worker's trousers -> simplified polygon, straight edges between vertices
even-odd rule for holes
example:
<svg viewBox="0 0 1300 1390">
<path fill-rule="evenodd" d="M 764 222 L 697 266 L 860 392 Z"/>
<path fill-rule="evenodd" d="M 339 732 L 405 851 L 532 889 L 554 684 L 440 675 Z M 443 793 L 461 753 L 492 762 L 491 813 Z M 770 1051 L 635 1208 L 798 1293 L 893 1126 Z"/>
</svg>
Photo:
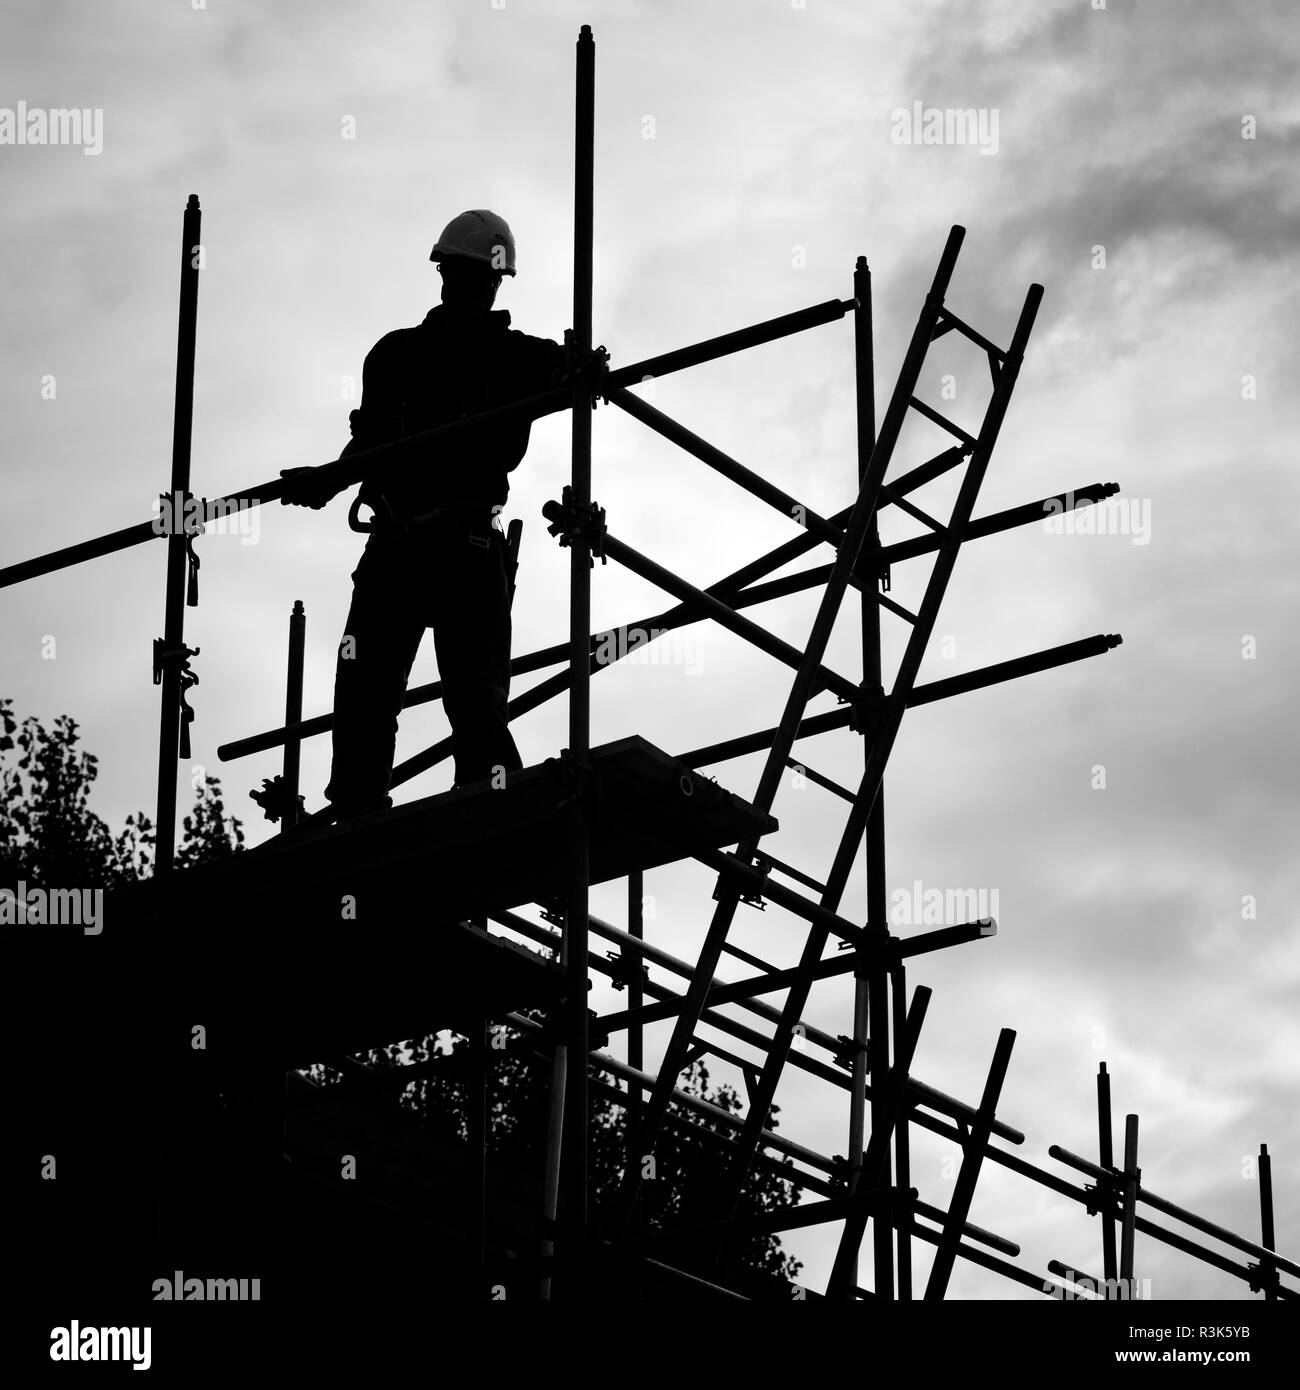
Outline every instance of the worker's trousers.
<svg viewBox="0 0 1300 1390">
<path fill-rule="evenodd" d="M 326 794 L 344 816 L 386 805 L 394 754 L 397 722 L 411 668 L 426 627 L 432 627 L 445 711 L 451 726 L 456 784 L 467 785 L 523 766 L 508 726 L 511 624 L 504 538 L 487 517 L 460 513 L 402 531 L 373 533 L 353 574 L 353 597 L 336 669 L 332 777 Z"/>
</svg>

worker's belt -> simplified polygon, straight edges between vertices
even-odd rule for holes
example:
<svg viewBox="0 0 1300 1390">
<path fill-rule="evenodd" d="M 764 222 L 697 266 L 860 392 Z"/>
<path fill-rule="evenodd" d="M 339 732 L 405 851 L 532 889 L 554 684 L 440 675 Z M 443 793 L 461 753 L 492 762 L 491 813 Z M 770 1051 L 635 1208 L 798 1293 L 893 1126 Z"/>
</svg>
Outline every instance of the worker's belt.
<svg viewBox="0 0 1300 1390">
<path fill-rule="evenodd" d="M 362 521 L 359 512 L 363 500 L 358 496 L 353 502 L 348 515 L 348 525 L 353 531 L 368 534 L 400 535 L 415 531 L 437 528 L 442 530 L 467 528 L 472 539 L 479 539 L 486 545 L 491 531 L 501 532 L 501 522 L 497 512 L 485 507 L 437 507 L 411 517 L 395 516 L 381 497 L 382 508 L 374 510 L 369 521 Z"/>
</svg>

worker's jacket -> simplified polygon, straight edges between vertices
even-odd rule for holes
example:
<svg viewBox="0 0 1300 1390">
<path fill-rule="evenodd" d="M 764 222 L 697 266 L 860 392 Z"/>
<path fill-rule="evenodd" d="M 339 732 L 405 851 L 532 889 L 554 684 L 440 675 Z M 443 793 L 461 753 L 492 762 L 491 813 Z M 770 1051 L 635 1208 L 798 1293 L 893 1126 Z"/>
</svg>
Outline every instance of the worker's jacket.
<svg viewBox="0 0 1300 1390">
<path fill-rule="evenodd" d="M 564 349 L 555 342 L 511 329 L 509 311 L 466 313 L 440 305 L 432 309 L 418 327 L 396 330 L 381 338 L 364 360 L 362 406 L 354 412 L 352 452 L 397 440 L 545 391 L 558 383 L 564 364 Z M 494 508 L 506 503 L 509 473 L 520 463 L 528 447 L 531 421 L 518 419 L 486 426 L 416 450 L 362 485 L 361 499 L 374 509 L 378 518 L 410 519 L 443 507 Z"/>
</svg>

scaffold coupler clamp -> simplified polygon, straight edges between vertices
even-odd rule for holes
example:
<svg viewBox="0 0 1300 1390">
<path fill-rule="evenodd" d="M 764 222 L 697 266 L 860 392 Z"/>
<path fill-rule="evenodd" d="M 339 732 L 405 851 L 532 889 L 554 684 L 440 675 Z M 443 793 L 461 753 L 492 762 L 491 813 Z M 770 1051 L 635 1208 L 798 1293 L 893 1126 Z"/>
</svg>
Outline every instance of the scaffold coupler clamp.
<svg viewBox="0 0 1300 1390">
<path fill-rule="evenodd" d="M 867 535 L 859 551 L 853 571 L 859 587 L 865 591 L 874 591 L 874 585 L 878 581 L 880 592 L 889 592 L 891 587 L 891 573 L 889 564 L 883 559 L 883 549 L 878 535 L 873 532 Z"/>
<path fill-rule="evenodd" d="M 603 400 L 608 406 L 609 353 L 603 344 L 592 349 L 593 363 L 590 374 L 593 410 L 599 400 Z"/>
<path fill-rule="evenodd" d="M 1084 1190 L 1088 1197 L 1086 1204 L 1086 1210 L 1089 1215 L 1105 1214 L 1117 1215 L 1122 1202 L 1124 1175 L 1121 1171 L 1111 1168 L 1106 1173 L 1105 1177 L 1097 1180 L 1094 1184 L 1084 1184 Z"/>
<path fill-rule="evenodd" d="M 198 571 L 200 567 L 200 558 L 194 548 L 194 541 L 205 532 L 206 499 L 196 496 L 187 490 L 178 490 L 171 493 L 159 493 L 159 513 L 153 524 L 159 535 L 183 535 L 184 539 L 188 574 L 186 604 L 191 607 L 198 606 Z"/>
<path fill-rule="evenodd" d="M 199 678 L 190 665 L 190 658 L 199 655 L 200 648 L 192 648 L 183 643 L 175 647 L 168 647 L 164 639 L 153 639 L 153 684 L 161 684 L 166 667 L 171 664 L 177 664 L 179 675 L 179 696 L 181 711 L 181 722 L 178 757 L 182 760 L 187 760 L 191 757 L 189 727 L 195 716 L 195 712 L 187 702 L 186 691 L 199 683 Z"/>
<path fill-rule="evenodd" d="M 761 885 L 748 892 L 742 890 L 739 895 L 739 901 L 744 904 L 763 912 L 767 909 Z M 769 859 L 761 855 L 755 855 L 753 865 L 754 869 L 761 875 L 763 881 L 766 881 L 773 867 Z"/>
<path fill-rule="evenodd" d="M 619 951 L 610 951 L 605 954 L 611 963 L 610 978 L 613 988 L 620 993 L 625 987 L 643 984 L 649 977 L 649 965 L 634 953 Z"/>
<path fill-rule="evenodd" d="M 867 980 L 873 971 L 895 969 L 902 963 L 901 940 L 890 935 L 887 925 L 868 923 L 860 928 L 839 928 L 841 932 L 851 931 L 852 935 L 842 935 L 835 948 L 840 952 L 852 953 L 854 957 L 853 975 L 856 980 Z"/>
<path fill-rule="evenodd" d="M 199 683 L 199 677 L 185 660 L 180 669 L 180 685 L 179 694 L 181 721 L 178 758 L 182 761 L 187 761 L 191 758 L 190 726 L 195 717 L 195 712 L 187 701 L 187 691 Z M 198 649 L 194 648 L 192 653 L 198 655 Z"/>
<path fill-rule="evenodd" d="M 166 666 L 172 663 L 179 663 L 183 681 L 188 675 L 190 684 L 198 684 L 198 677 L 190 670 L 189 659 L 200 654 L 200 647 L 190 647 L 183 643 L 173 647 L 168 647 L 164 639 L 154 639 L 153 650 L 153 684 L 160 684 Z"/>
<path fill-rule="evenodd" d="M 290 810 L 294 808 L 282 775 L 278 774 L 272 778 L 263 779 L 261 790 L 250 790 L 249 795 L 252 800 L 263 809 L 265 818 L 274 824 L 287 815 Z M 296 799 L 296 809 L 300 818 L 305 814 L 305 798 L 300 794 Z"/>
<path fill-rule="evenodd" d="M 833 1166 L 833 1171 L 830 1175 L 830 1181 L 845 1192 L 861 1192 L 862 1169 L 860 1163 L 854 1163 L 845 1154 L 835 1154 L 830 1156 L 830 1161 Z"/>
<path fill-rule="evenodd" d="M 540 900 L 540 914 L 543 920 L 554 926 L 563 926 L 566 919 L 565 901 L 561 895 Z"/>
<path fill-rule="evenodd" d="M 1247 1268 L 1251 1271 L 1252 1277 L 1249 1282 L 1249 1288 L 1252 1293 L 1259 1292 L 1272 1292 L 1281 1288 L 1279 1272 L 1270 1262 L 1248 1263 Z"/>
<path fill-rule="evenodd" d="M 559 537 L 561 546 L 583 545 L 588 549 L 589 557 L 598 557 L 605 565 L 604 543 L 607 529 L 605 509 L 592 502 L 580 505 L 573 501 L 571 486 L 565 485 L 560 502 L 550 501 L 543 506 L 543 515 L 549 521 L 548 534 Z M 594 558 L 588 561 L 594 568 Z"/>
<path fill-rule="evenodd" d="M 721 901 L 730 890 L 735 892 L 738 902 L 765 911 L 766 904 L 761 890 L 772 867 L 771 862 L 759 855 L 754 855 L 751 868 L 761 876 L 762 883 L 755 887 L 749 877 L 738 871 L 741 866 L 737 863 L 721 870 L 712 895 L 713 901 Z"/>
<path fill-rule="evenodd" d="M 851 703 L 849 728 L 854 732 L 868 736 L 874 741 L 880 735 L 888 708 L 888 701 L 882 686 L 868 687 L 865 683 L 859 686 L 857 699 Z"/>
<path fill-rule="evenodd" d="M 198 574 L 201 564 L 201 560 L 194 548 L 194 543 L 198 535 L 203 533 L 201 524 L 197 531 L 187 531 L 185 541 L 188 575 L 186 604 L 190 607 L 197 607 L 199 602 L 198 583 Z"/>
<path fill-rule="evenodd" d="M 577 346 L 573 329 L 566 329 L 564 335 L 565 365 L 562 380 L 568 384 L 579 380 L 585 386 L 590 399 L 591 409 L 595 409 L 599 399 L 608 404 L 607 386 L 609 354 L 604 344 L 584 350 Z"/>
<path fill-rule="evenodd" d="M 852 1072 L 856 1057 L 861 1056 L 865 1059 L 869 1057 L 869 1045 L 866 1040 L 860 1041 L 846 1035 L 836 1035 L 837 1046 L 833 1057 L 834 1063 L 843 1069 Z"/>
</svg>

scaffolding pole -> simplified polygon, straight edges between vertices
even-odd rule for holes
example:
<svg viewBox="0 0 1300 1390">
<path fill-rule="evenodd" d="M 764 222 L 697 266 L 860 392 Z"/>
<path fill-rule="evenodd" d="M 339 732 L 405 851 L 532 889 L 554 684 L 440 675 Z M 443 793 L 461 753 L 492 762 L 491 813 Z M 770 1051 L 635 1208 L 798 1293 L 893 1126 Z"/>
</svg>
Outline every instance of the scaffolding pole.
<svg viewBox="0 0 1300 1390">
<path fill-rule="evenodd" d="M 1275 1248 L 1275 1240 L 1271 1161 L 1266 1144 L 1261 1143 L 1258 1159 L 1258 1178 L 1260 1193 L 1261 1219 L 1261 1241 L 1264 1248 L 1271 1251 Z M 1261 1258 L 1260 1269 L 1265 1300 L 1272 1301 L 1277 1298 L 1277 1271 L 1271 1258 Z"/>
<path fill-rule="evenodd" d="M 571 1302 L 581 1297 L 588 1201 L 588 921 L 589 907 L 588 760 L 590 749 L 590 658 L 592 534 L 590 527 L 592 463 L 591 450 L 592 401 L 588 382 L 579 373 L 572 390 L 571 481 L 569 487 L 570 525 L 565 537 L 570 549 L 569 713 L 568 754 L 571 784 L 567 814 L 569 847 L 568 883 L 562 959 L 566 977 L 563 1026 L 556 1054 L 563 1053 L 563 1085 L 552 1101 L 551 1147 L 558 1146 L 562 1295 Z M 590 25 L 582 25 L 576 47 L 573 309 L 572 346 L 581 354 L 591 349 L 592 315 L 594 158 L 594 39 Z"/>
<path fill-rule="evenodd" d="M 155 876 L 169 872 L 174 863 L 178 761 L 182 747 L 182 693 L 191 650 L 184 645 L 189 501 L 201 220 L 198 195 L 189 195 L 183 218 L 178 335 L 170 493 L 164 500 L 161 515 L 168 523 L 165 529 L 152 534 L 167 534 L 164 637 L 154 643 L 154 681 L 161 684 L 161 694 L 154 866 Z"/>
<path fill-rule="evenodd" d="M 854 1011 L 854 1113 L 851 1117 L 850 1152 L 851 1190 L 859 1181 L 863 1149 L 863 1108 L 857 1101 L 869 1069 L 873 1079 L 872 1130 L 886 1121 L 882 1107 L 883 1081 L 890 1067 L 889 1006 L 886 974 L 879 967 L 855 974 Z M 859 257 L 854 268 L 854 294 L 859 306 L 854 316 L 857 432 L 857 486 L 865 484 L 875 439 L 874 361 L 871 276 L 866 257 Z M 863 662 L 862 690 L 868 698 L 883 698 L 881 651 L 881 612 L 877 597 L 885 578 L 879 564 L 880 540 L 877 516 L 873 512 L 864 543 L 861 564 L 863 582 L 860 619 Z M 883 787 L 868 818 L 865 836 L 866 916 L 868 930 L 883 935 L 887 932 L 887 890 Z M 873 1222 L 874 1290 L 878 1297 L 891 1298 L 894 1293 L 894 1228 L 877 1216 Z M 892 1181 L 888 1152 L 879 1179 L 887 1187 Z M 897 1235 L 900 1263 L 906 1239 L 904 1224 Z M 869 760 L 868 731 L 864 728 L 863 768 Z M 853 1251 L 852 1278 L 856 1287 L 858 1254 Z"/>
<path fill-rule="evenodd" d="M 301 723 L 305 650 L 305 609 L 302 600 L 295 600 L 290 614 L 287 670 L 285 726 L 288 730 Z M 301 813 L 299 790 L 300 778 L 301 738 L 287 738 L 284 745 L 283 768 L 283 811 L 282 828 L 287 830 L 296 825 Z"/>
<path fill-rule="evenodd" d="M 1108 1291 L 1116 1287 L 1118 1269 L 1114 1209 L 1111 1199 L 1111 1186 L 1108 1179 L 1099 1181 L 1097 1190 L 1099 1194 L 1102 1228 L 1104 1286 Z M 1113 1166 L 1113 1128 L 1110 1087 L 1110 1079 L 1105 1062 L 1100 1062 L 1097 1080 L 1097 1097 L 1100 1167 L 1109 1172 Z"/>
</svg>

